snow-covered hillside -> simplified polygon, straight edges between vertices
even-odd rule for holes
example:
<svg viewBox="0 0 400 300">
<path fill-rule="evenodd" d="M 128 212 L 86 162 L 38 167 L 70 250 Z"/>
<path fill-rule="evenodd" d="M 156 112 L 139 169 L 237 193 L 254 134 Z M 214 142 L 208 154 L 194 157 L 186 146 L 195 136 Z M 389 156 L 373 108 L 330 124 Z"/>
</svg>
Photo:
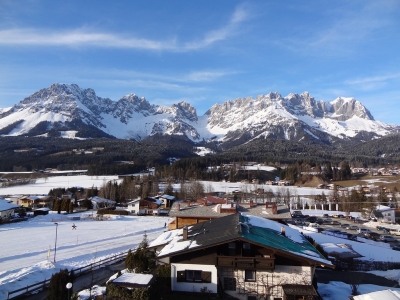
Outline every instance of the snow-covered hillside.
<svg viewBox="0 0 400 300">
<path fill-rule="evenodd" d="M 284 97 L 277 93 L 271 93 L 253 98 L 240 98 L 212 106 L 203 116 L 198 117 L 195 107 L 186 102 L 181 102 L 170 107 L 150 104 L 145 98 L 141 98 L 134 94 L 125 95 L 118 101 L 98 97 L 93 89 L 82 89 L 75 84 L 55 84 L 37 92 L 10 108 L 0 110 L 0 135 L 7 136 L 32 135 L 74 137 L 107 137 L 112 136 L 118 138 L 140 140 L 156 134 L 167 135 L 184 135 L 196 142 L 211 140 L 226 142 L 240 140 L 244 142 L 257 138 L 277 137 L 289 140 L 316 139 L 328 140 L 332 137 L 345 138 L 356 138 L 358 134 L 367 132 L 370 138 L 383 136 L 395 131 L 398 127 L 374 120 L 370 112 L 357 99 L 340 97 L 330 102 L 318 101 L 306 92 L 299 94 L 290 94 Z M 64 134 L 67 132 L 74 132 L 74 134 Z"/>
</svg>

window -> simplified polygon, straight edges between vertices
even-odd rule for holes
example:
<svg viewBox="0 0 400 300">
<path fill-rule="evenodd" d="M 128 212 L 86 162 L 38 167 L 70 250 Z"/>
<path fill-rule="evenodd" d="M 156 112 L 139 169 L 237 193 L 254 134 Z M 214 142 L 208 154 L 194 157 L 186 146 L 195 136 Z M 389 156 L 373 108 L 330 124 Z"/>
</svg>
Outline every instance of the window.
<svg viewBox="0 0 400 300">
<path fill-rule="evenodd" d="M 195 270 L 186 270 L 186 281 L 188 282 L 201 281 L 201 271 Z"/>
<path fill-rule="evenodd" d="M 256 271 L 254 270 L 245 270 L 245 281 L 255 281 L 256 279 Z"/>
<path fill-rule="evenodd" d="M 248 243 L 243 243 L 243 256 L 252 256 L 251 253 L 251 245 Z"/>
<path fill-rule="evenodd" d="M 177 271 L 177 282 L 185 282 L 204 283 L 211 283 L 211 272 L 202 271 L 200 270 L 180 270 L 182 271 Z"/>
<path fill-rule="evenodd" d="M 235 256 L 236 254 L 236 243 L 234 242 L 230 242 L 228 245 L 228 255 L 231 256 Z"/>
</svg>

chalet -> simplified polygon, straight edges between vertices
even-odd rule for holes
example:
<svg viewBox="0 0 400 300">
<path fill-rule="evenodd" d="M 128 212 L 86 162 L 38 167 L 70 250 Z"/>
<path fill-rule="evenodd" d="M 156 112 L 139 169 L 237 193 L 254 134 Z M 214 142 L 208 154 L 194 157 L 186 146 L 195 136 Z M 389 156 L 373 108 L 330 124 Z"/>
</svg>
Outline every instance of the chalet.
<svg viewBox="0 0 400 300">
<path fill-rule="evenodd" d="M 264 204 L 260 204 L 254 203 L 251 199 L 248 204 L 246 203 L 241 203 L 238 207 L 238 211 L 247 215 L 256 216 L 273 220 L 281 222 L 292 219 L 289 207 L 283 204 L 278 204 L 274 202 L 267 202 Z"/>
<path fill-rule="evenodd" d="M 273 221 L 253 216 L 248 216 L 241 214 L 234 214 L 164 233 L 151 243 L 150 248 L 155 250 L 158 263 L 171 264 L 171 290 L 178 292 L 207 292 L 213 294 L 221 292 L 230 297 L 241 300 L 254 299 L 318 299 L 317 293 L 312 284 L 316 267 L 333 267 L 330 261 L 326 259 L 296 230 Z"/>
<path fill-rule="evenodd" d="M 162 200 L 155 198 L 149 197 L 147 197 L 143 199 L 136 199 L 132 201 L 128 202 L 128 205 L 127 210 L 132 213 L 134 214 L 141 215 L 155 215 L 159 214 L 161 205 L 163 204 Z"/>
<path fill-rule="evenodd" d="M 166 208 L 171 207 L 174 202 L 175 201 L 176 201 L 175 197 L 170 195 L 165 195 L 167 194 L 156 197 L 158 199 L 162 201 L 162 205 Z"/>
<path fill-rule="evenodd" d="M 39 196 L 31 195 L 29 196 L 23 196 L 18 199 L 17 202 L 18 205 L 35 209 L 40 208 L 46 207 L 50 208 L 52 205 L 54 198 L 53 196 Z"/>
<path fill-rule="evenodd" d="M 3 199 L 0 199 L 0 217 L 1 219 L 8 218 L 12 217 L 14 214 L 14 210 L 18 208 L 18 206 L 7 201 Z"/>
<path fill-rule="evenodd" d="M 96 196 L 95 196 L 88 199 L 92 202 L 93 208 L 94 209 L 104 208 L 115 207 L 116 203 L 116 201 L 103 198 Z"/>
<path fill-rule="evenodd" d="M 181 228 L 186 225 L 192 225 L 198 223 L 225 216 L 237 213 L 237 205 L 234 203 L 229 203 L 226 199 L 224 204 L 210 204 L 205 200 L 200 199 L 198 203 L 191 203 L 190 201 L 178 202 L 174 203 L 170 211 L 169 216 L 174 217 L 174 221 L 170 222 L 167 229 L 171 230 L 174 229 Z"/>
</svg>

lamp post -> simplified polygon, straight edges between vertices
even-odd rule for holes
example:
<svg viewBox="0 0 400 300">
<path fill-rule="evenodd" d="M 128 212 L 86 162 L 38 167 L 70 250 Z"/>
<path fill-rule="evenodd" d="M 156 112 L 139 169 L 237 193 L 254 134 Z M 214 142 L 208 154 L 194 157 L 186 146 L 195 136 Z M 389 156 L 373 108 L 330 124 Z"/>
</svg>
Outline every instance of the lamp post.
<svg viewBox="0 0 400 300">
<path fill-rule="evenodd" d="M 56 249 L 57 241 L 57 237 L 58 223 L 54 223 L 56 226 L 56 230 L 55 245 L 54 259 L 54 263 L 56 263 Z"/>
<path fill-rule="evenodd" d="M 68 291 L 68 298 L 66 299 L 70 300 L 70 290 L 72 287 L 72 283 L 70 282 L 69 281 L 66 285 L 66 287 Z"/>
</svg>

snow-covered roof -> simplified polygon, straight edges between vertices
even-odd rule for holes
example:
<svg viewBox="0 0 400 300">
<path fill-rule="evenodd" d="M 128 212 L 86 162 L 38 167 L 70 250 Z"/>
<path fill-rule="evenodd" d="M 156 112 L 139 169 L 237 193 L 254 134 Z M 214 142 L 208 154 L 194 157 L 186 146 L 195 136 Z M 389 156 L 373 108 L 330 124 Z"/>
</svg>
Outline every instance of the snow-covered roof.
<svg viewBox="0 0 400 300">
<path fill-rule="evenodd" d="M 160 257 L 164 257 L 176 254 L 182 252 L 191 251 L 196 248 L 200 249 L 210 247 L 216 244 L 225 243 L 234 239 L 240 239 L 277 249 L 279 251 L 290 253 L 298 257 L 302 257 L 327 266 L 332 266 L 331 262 L 323 257 L 305 238 L 299 231 L 274 221 L 254 216 L 235 214 L 196 224 L 188 228 L 188 237 L 185 241 L 183 238 L 183 229 L 179 229 L 172 231 L 171 236 L 164 235 L 164 238 L 160 238 L 160 241 L 170 239 L 169 243 L 162 249 L 158 255 Z M 285 235 L 281 235 L 282 230 L 285 230 Z"/>
<path fill-rule="evenodd" d="M 95 202 L 98 203 L 109 203 L 113 204 L 117 202 L 116 201 L 103 198 L 96 196 L 92 197 L 91 196 L 90 200 Z"/>
<path fill-rule="evenodd" d="M 131 273 L 125 273 L 123 274 L 112 281 L 113 284 L 117 284 L 122 286 L 135 287 L 144 287 L 148 286 L 151 282 L 153 278 L 153 275 L 149 274 Z"/>
<path fill-rule="evenodd" d="M 399 300 L 400 298 L 400 293 L 397 291 L 392 290 L 388 289 L 389 290 L 385 290 L 373 292 L 356 296 L 353 296 L 353 299 L 356 300 L 382 300 L 380 299 L 389 300 Z"/>
<path fill-rule="evenodd" d="M 376 208 L 377 211 L 382 211 L 393 210 L 395 209 L 388 206 L 382 205 L 378 205 Z"/>
<path fill-rule="evenodd" d="M 18 205 L 12 204 L 5 200 L 0 199 L 0 211 L 5 211 L 7 210 L 14 209 L 18 208 Z"/>
<path fill-rule="evenodd" d="M 165 194 L 159 197 L 162 198 L 169 200 L 175 200 L 175 197 L 174 196 L 170 196 L 170 195 Z"/>
</svg>

